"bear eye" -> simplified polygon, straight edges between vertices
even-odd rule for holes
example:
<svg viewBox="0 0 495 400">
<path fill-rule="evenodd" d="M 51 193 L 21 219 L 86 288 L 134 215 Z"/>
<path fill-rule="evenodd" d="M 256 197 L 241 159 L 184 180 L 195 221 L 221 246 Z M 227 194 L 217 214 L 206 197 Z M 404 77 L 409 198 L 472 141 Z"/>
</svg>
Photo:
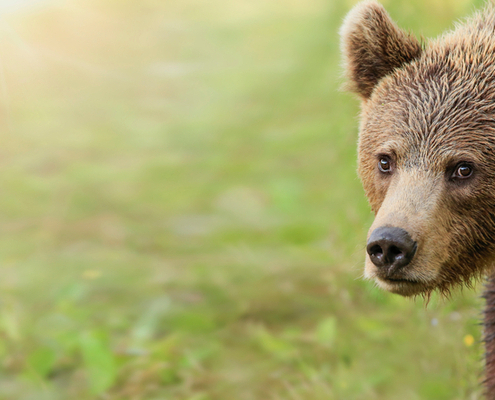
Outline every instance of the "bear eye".
<svg viewBox="0 0 495 400">
<path fill-rule="evenodd" d="M 472 176 L 473 172 L 473 166 L 470 164 L 465 162 L 461 162 L 463 163 L 458 164 L 455 169 L 452 175 L 453 180 L 454 179 L 466 179 Z"/>
<path fill-rule="evenodd" d="M 381 156 L 379 157 L 378 166 L 379 170 L 383 173 L 391 173 L 392 171 L 392 162 L 389 156 Z"/>
</svg>

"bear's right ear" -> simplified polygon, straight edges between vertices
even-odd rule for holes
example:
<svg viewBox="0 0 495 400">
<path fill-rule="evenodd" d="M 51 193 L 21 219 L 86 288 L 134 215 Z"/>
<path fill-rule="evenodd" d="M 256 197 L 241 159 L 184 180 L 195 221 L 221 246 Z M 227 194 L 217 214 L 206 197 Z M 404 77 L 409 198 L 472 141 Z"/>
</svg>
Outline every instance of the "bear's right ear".
<svg viewBox="0 0 495 400">
<path fill-rule="evenodd" d="M 348 79 L 347 89 L 357 93 L 364 99 L 368 99 L 377 83 L 394 70 L 412 61 L 420 56 L 422 49 L 420 42 L 413 36 L 399 29 L 382 6 L 374 1 L 367 0 L 360 3 L 351 10 L 345 19 L 340 31 L 341 39 L 341 45 L 344 61 L 345 72 Z"/>
</svg>

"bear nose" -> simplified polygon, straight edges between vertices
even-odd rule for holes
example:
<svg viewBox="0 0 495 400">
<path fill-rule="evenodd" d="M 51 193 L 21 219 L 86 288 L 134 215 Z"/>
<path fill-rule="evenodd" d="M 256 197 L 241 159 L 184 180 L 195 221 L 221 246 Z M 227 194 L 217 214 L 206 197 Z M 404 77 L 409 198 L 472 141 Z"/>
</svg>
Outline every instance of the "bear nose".
<svg viewBox="0 0 495 400">
<path fill-rule="evenodd" d="M 389 268 L 391 272 L 399 269 L 409 264 L 413 258 L 417 248 L 417 244 L 404 229 L 394 227 L 381 227 L 374 230 L 368 239 L 367 250 L 370 258 L 374 265 L 380 268 L 385 267 Z"/>
</svg>

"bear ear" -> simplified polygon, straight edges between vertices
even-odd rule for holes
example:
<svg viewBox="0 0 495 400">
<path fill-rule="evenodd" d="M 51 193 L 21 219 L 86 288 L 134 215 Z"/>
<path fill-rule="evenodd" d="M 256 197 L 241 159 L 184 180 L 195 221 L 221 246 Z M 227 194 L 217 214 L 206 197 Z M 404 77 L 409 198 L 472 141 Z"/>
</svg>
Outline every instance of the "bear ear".
<svg viewBox="0 0 495 400">
<path fill-rule="evenodd" d="M 399 68 L 419 57 L 422 51 L 422 47 L 419 41 L 413 36 L 398 28 L 381 5 L 374 1 L 367 0 L 360 3 L 351 10 L 345 19 L 340 31 L 341 39 L 341 47 L 343 55 L 345 72 L 348 80 L 347 89 L 357 93 L 364 99 L 368 99 L 377 83 L 384 77 L 391 73 L 394 69 Z"/>
</svg>

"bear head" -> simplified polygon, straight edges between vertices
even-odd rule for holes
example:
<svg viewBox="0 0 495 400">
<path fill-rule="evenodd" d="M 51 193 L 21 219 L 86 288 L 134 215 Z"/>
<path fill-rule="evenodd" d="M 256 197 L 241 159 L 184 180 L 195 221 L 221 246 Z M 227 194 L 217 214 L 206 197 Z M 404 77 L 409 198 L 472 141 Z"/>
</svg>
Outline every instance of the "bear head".
<svg viewBox="0 0 495 400">
<path fill-rule="evenodd" d="M 374 1 L 363 1 L 351 10 L 341 27 L 341 43 L 348 89 L 358 94 L 361 100 L 361 118 L 358 151 L 358 171 L 375 218 L 368 235 L 365 276 L 375 280 L 381 288 L 406 296 L 421 294 L 427 295 L 436 289 L 446 294 L 456 284 L 469 284 L 472 278 L 482 276 L 495 264 L 495 11 L 492 5 L 438 39 L 423 44 L 413 36 L 398 28 L 381 5 Z"/>
</svg>

